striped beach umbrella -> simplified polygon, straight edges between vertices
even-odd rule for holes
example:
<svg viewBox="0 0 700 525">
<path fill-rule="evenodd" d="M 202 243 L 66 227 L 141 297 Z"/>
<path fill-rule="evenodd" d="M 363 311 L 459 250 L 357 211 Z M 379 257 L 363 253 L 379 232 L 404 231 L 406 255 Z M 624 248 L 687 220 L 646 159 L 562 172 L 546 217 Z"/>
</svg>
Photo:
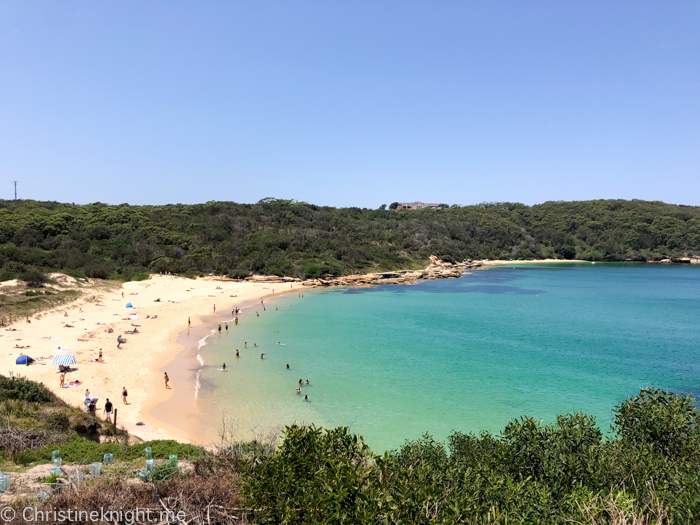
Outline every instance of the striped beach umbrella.
<svg viewBox="0 0 700 525">
<path fill-rule="evenodd" d="M 60 355 L 55 357 L 51 365 L 61 365 L 68 366 L 76 363 L 74 354 L 68 354 L 66 355 Z"/>
</svg>

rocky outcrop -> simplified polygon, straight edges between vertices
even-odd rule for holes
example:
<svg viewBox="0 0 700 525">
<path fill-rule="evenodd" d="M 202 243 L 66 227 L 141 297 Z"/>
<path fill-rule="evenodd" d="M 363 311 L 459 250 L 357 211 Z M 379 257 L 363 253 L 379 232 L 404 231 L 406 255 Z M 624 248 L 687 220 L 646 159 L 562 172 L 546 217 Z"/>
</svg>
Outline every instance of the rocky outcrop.
<svg viewBox="0 0 700 525">
<path fill-rule="evenodd" d="M 406 270 L 379 272 L 361 275 L 355 275 L 308 280 L 302 283 L 306 286 L 372 286 L 382 284 L 413 284 L 419 280 L 426 280 L 450 278 L 459 278 L 466 269 L 478 269 L 482 264 L 478 262 L 466 261 L 459 263 L 446 263 L 436 257 L 431 256 L 431 264 L 423 270 Z"/>
<path fill-rule="evenodd" d="M 459 278 L 465 270 L 482 268 L 482 263 L 478 261 L 467 260 L 460 263 L 448 263 L 434 256 L 430 256 L 431 264 L 423 270 L 405 270 L 378 272 L 367 274 L 302 280 L 297 278 L 275 276 L 255 275 L 246 277 L 244 281 L 262 283 L 301 283 L 305 286 L 373 286 L 379 284 L 412 284 L 421 279 L 426 280 L 450 278 Z"/>
<path fill-rule="evenodd" d="M 256 275 L 245 278 L 245 280 L 250 282 L 267 283 L 286 283 L 301 282 L 301 279 L 289 277 L 272 276 Z"/>
<path fill-rule="evenodd" d="M 689 262 L 691 263 L 689 264 L 696 264 L 700 265 L 700 257 L 692 257 Z"/>
</svg>

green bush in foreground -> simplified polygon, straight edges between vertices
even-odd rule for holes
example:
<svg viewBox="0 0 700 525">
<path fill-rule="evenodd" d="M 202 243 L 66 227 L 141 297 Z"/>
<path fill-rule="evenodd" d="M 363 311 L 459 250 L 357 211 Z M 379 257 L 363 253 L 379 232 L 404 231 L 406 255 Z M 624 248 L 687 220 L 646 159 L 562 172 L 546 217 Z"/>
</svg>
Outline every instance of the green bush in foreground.
<svg viewBox="0 0 700 525">
<path fill-rule="evenodd" d="M 562 524 L 569 523 L 699 523 L 700 517 L 700 439 L 697 414 L 690 397 L 644 388 L 637 397 L 621 402 L 614 411 L 613 437 L 606 438 L 595 425 L 595 418 L 579 413 L 561 416 L 550 426 L 529 418 L 511 421 L 501 435 L 453 433 L 444 444 L 426 436 L 382 456 L 372 453 L 367 445 L 343 428 L 331 430 L 294 425 L 286 429 L 284 442 L 274 454 L 256 456 L 247 466 L 242 494 L 248 508 L 255 509 L 255 523 L 316 524 L 325 523 L 409 523 L 413 524 L 460 523 Z"/>
</svg>

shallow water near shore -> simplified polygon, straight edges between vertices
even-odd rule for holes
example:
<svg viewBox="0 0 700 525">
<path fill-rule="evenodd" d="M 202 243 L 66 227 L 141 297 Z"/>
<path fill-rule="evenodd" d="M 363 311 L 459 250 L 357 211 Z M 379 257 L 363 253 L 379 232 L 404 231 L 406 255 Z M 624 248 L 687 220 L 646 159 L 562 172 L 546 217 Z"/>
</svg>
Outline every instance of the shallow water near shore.
<svg viewBox="0 0 700 525">
<path fill-rule="evenodd" d="M 580 410 L 596 416 L 603 431 L 609 430 L 612 408 L 620 401 L 649 385 L 698 395 L 700 385 L 700 268 L 687 265 L 605 264 L 599 263 L 498 267 L 465 275 L 460 279 L 421 282 L 413 286 L 381 286 L 376 288 L 307 290 L 303 299 L 294 294 L 266 301 L 266 311 L 258 305 L 245 308 L 238 327 L 229 322 L 229 328 L 208 338 L 200 353 L 205 364 L 199 375 L 198 409 L 213 439 L 223 417 L 233 417 L 241 438 L 249 437 L 251 428 L 261 433 L 272 426 L 301 422 L 330 426 L 347 425 L 378 451 L 394 448 L 427 432 L 442 440 L 453 430 L 500 432 L 511 418 L 528 415 L 551 423 L 557 414 Z M 299 379 L 310 380 L 299 396 L 295 392 Z M 225 361 L 227 372 L 219 370 Z"/>
</svg>

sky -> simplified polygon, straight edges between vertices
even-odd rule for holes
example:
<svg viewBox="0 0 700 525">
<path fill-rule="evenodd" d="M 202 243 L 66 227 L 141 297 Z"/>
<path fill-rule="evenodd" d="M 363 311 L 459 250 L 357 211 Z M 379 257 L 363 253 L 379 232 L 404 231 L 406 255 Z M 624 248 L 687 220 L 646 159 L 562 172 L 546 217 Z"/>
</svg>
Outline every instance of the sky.
<svg viewBox="0 0 700 525">
<path fill-rule="evenodd" d="M 456 204 L 509 201 L 536 204 L 551 200 L 642 199 L 700 206 L 700 1 L 515 1 L 385 0 L 135 1 L 4 1 L 0 5 L 0 199 L 12 199 L 15 179 L 20 199 L 141 204 L 196 203 L 221 200 L 251 203 L 270 196 L 324 205 L 374 208 L 397 200 Z"/>
</svg>

